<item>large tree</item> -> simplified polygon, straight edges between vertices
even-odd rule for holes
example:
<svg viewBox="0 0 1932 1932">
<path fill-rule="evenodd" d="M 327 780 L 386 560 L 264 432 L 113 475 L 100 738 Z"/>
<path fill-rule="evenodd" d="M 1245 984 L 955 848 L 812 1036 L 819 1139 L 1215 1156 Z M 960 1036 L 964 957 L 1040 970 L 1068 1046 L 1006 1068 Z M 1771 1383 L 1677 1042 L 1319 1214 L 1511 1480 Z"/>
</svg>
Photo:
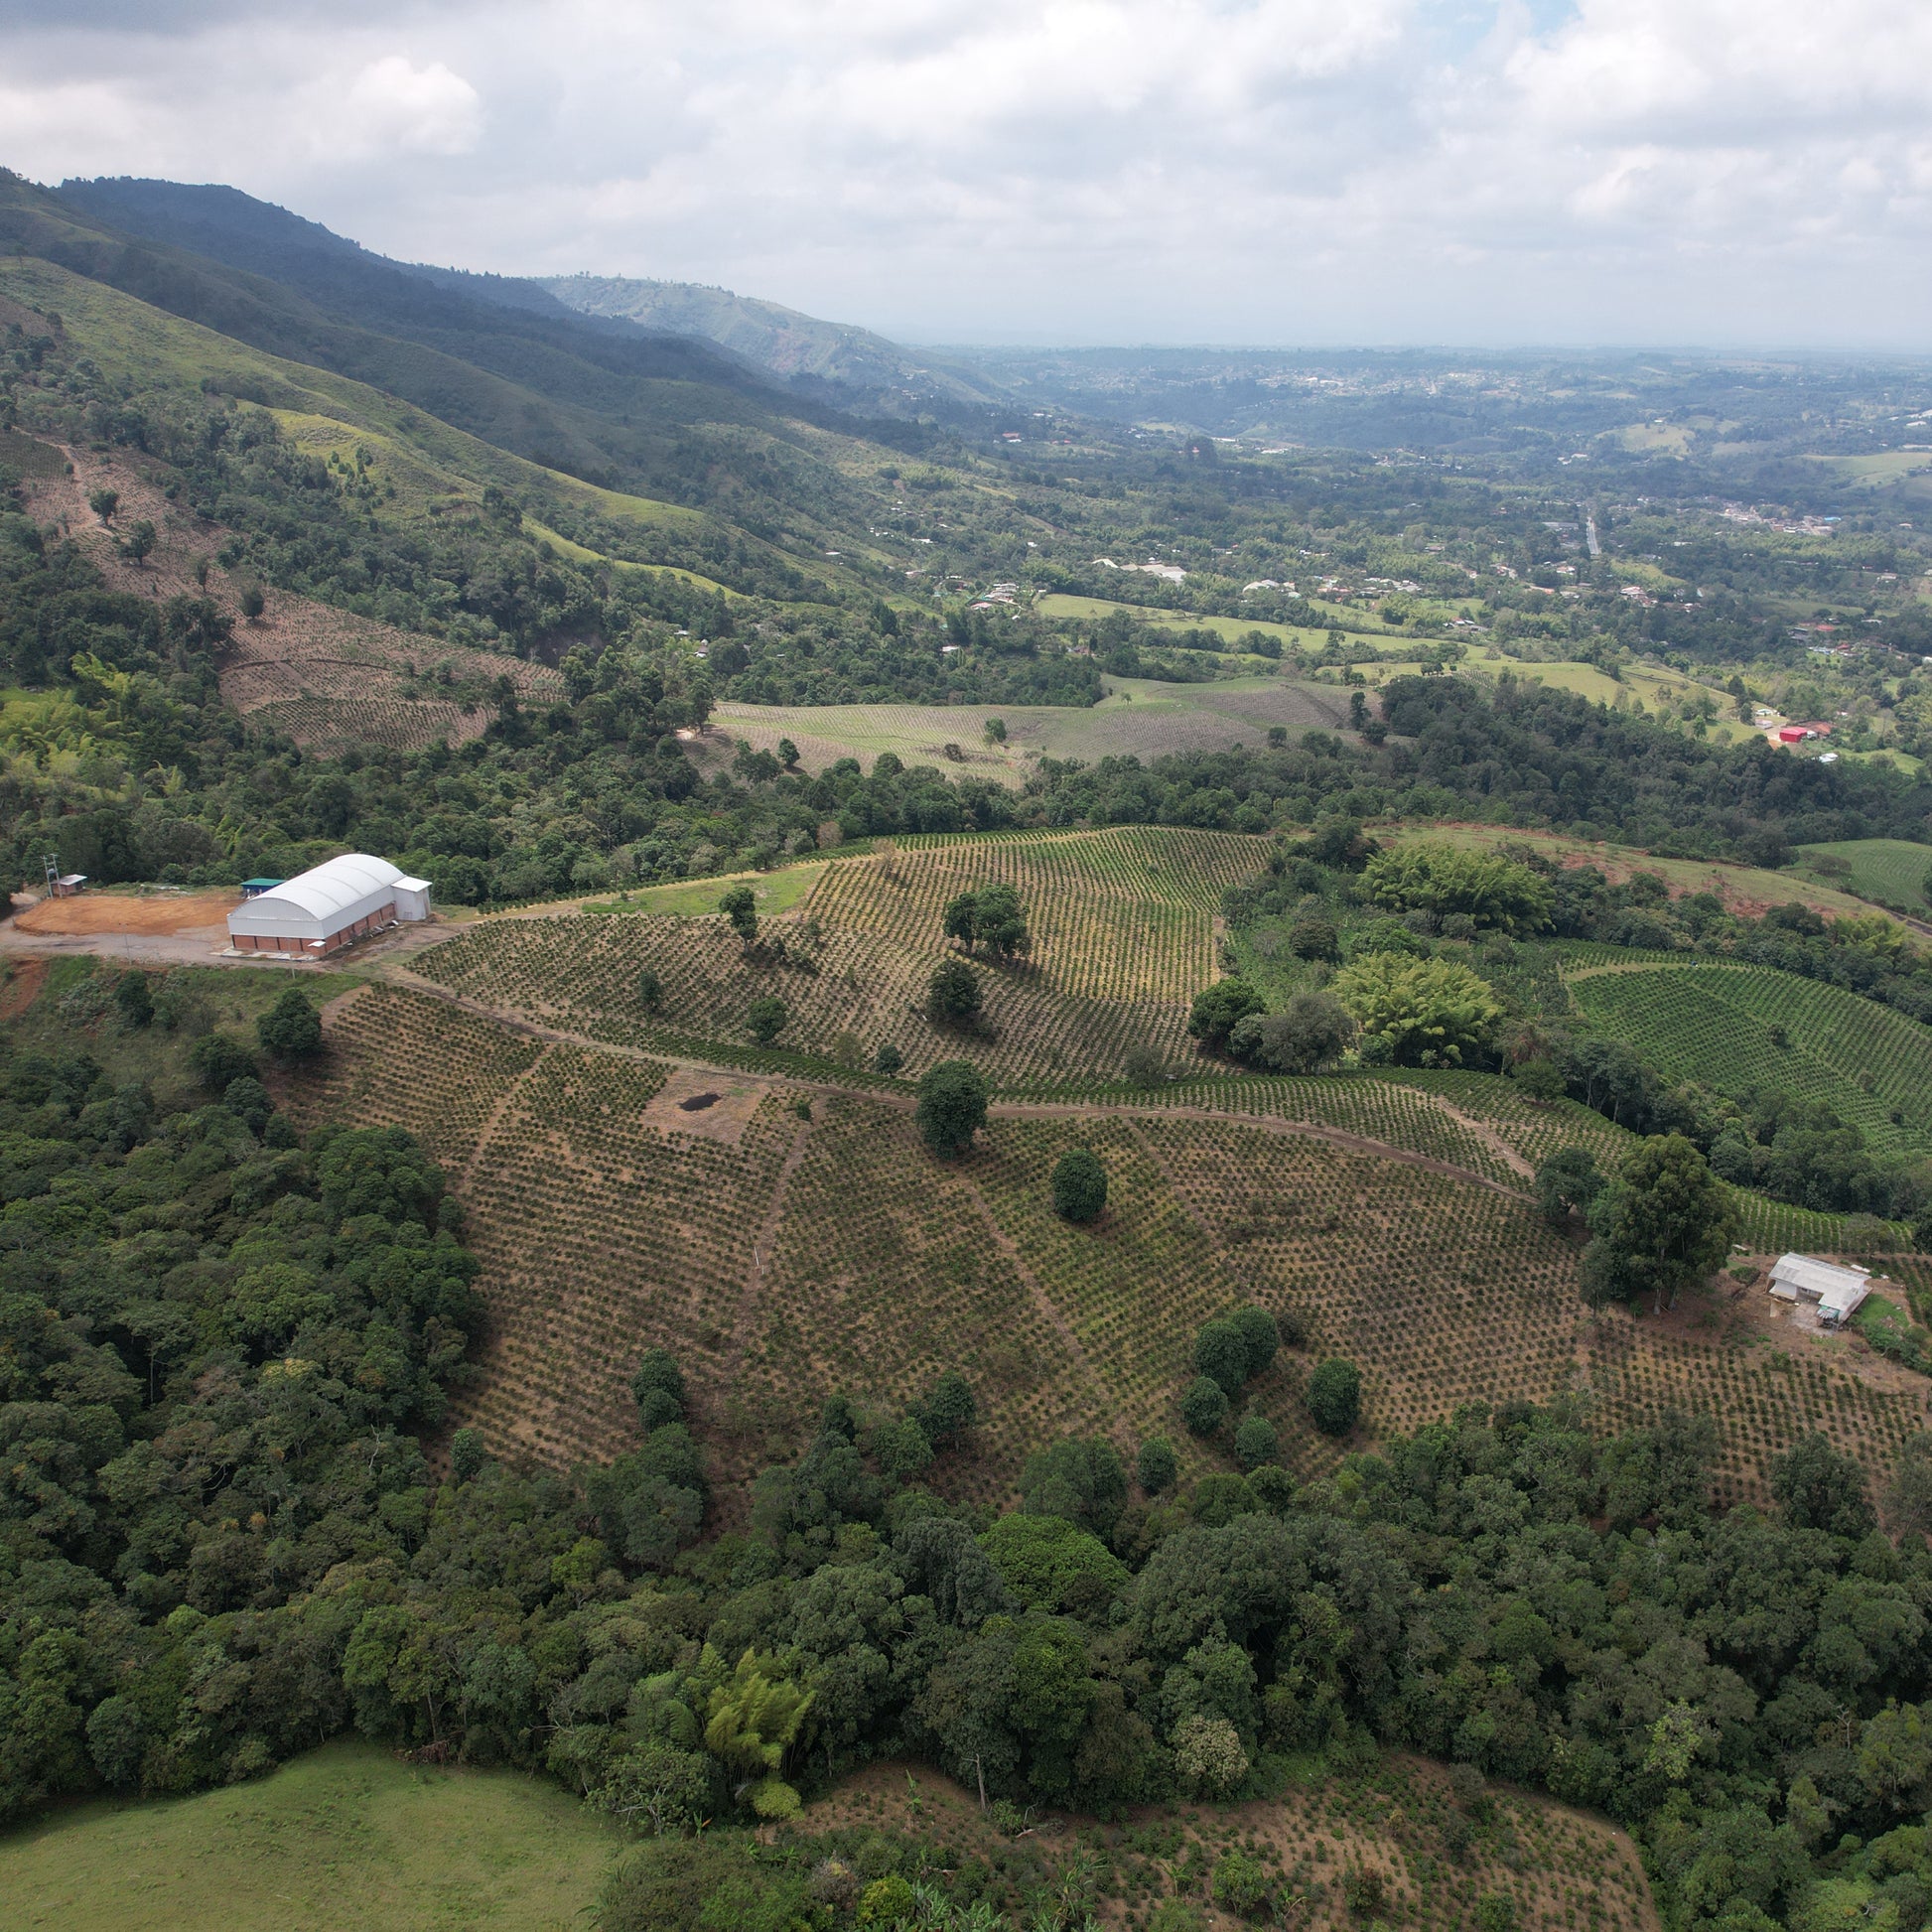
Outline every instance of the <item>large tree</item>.
<svg viewBox="0 0 1932 1932">
<path fill-rule="evenodd" d="M 973 1063 L 962 1058 L 938 1063 L 923 1076 L 918 1088 L 917 1125 L 930 1150 L 941 1156 L 962 1153 L 971 1146 L 974 1134 L 986 1121 L 988 1090 L 985 1080 Z"/>
<path fill-rule="evenodd" d="M 1675 1304 L 1683 1289 L 1707 1278 L 1722 1264 L 1739 1227 L 1738 1211 L 1730 1189 L 1712 1173 L 1703 1154 L 1683 1135 L 1650 1136 L 1628 1157 L 1617 1178 L 1598 1192 L 1589 1209 L 1589 1224 L 1602 1250 L 1597 1259 L 1628 1284 L 1629 1293 L 1651 1292 L 1657 1311 Z"/>
</svg>

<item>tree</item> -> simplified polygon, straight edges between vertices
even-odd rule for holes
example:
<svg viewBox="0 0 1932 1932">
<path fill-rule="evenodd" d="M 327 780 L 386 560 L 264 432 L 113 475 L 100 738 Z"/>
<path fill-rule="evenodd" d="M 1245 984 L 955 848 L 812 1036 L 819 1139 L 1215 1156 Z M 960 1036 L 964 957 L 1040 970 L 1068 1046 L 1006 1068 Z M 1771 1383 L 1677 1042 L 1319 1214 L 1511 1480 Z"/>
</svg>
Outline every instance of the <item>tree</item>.
<svg viewBox="0 0 1932 1932">
<path fill-rule="evenodd" d="M 136 1030 L 148 1027 L 154 1016 L 154 1003 L 146 974 L 136 967 L 123 973 L 115 985 L 114 999 L 123 1021 L 129 1027 Z"/>
<path fill-rule="evenodd" d="M 1262 1464 L 1276 1460 L 1279 1450 L 1279 1437 L 1274 1425 L 1263 1415 L 1249 1414 L 1237 1427 L 1234 1439 L 1234 1451 L 1236 1459 L 1244 1470 L 1251 1470 Z"/>
<path fill-rule="evenodd" d="M 1902 1445 L 1892 1479 L 1884 1494 L 1885 1514 L 1894 1531 L 1902 1535 L 1923 1537 L 1932 1534 L 1932 1433 L 1921 1430 L 1909 1435 Z"/>
<path fill-rule="evenodd" d="M 1305 1407 L 1318 1429 L 1333 1437 L 1345 1436 L 1355 1426 L 1360 1414 L 1361 1378 L 1358 1368 L 1348 1359 L 1330 1357 L 1321 1362 L 1311 1374 L 1304 1394 Z"/>
<path fill-rule="evenodd" d="M 927 1016 L 934 1024 L 959 1029 L 971 1028 L 979 1019 L 982 995 L 979 977 L 965 960 L 955 956 L 943 959 L 935 969 L 928 983 L 926 1006 Z"/>
<path fill-rule="evenodd" d="M 799 752 L 795 744 L 787 738 L 781 736 L 776 747 L 777 756 L 780 765 L 787 770 L 795 768 L 799 761 Z"/>
<path fill-rule="evenodd" d="M 157 534 L 154 524 L 147 519 L 140 519 L 129 527 L 121 540 L 121 547 L 124 553 L 130 557 L 137 567 L 141 567 L 155 546 Z"/>
<path fill-rule="evenodd" d="M 1487 1056 L 1503 1010 L 1486 981 L 1460 962 L 1437 958 L 1410 959 L 1395 953 L 1376 953 L 1356 957 L 1332 982 L 1331 993 L 1396 1065 L 1456 1066 Z"/>
<path fill-rule="evenodd" d="M 1540 1055 L 1520 1063 L 1510 1070 L 1520 1089 L 1532 1100 L 1547 1106 L 1563 1096 L 1566 1090 L 1566 1082 L 1562 1071 L 1550 1057 Z"/>
<path fill-rule="evenodd" d="M 897 1074 L 905 1063 L 901 1049 L 892 1042 L 883 1042 L 876 1051 L 874 1058 L 874 1067 L 877 1072 L 889 1076 Z"/>
<path fill-rule="evenodd" d="M 1340 958 L 1338 935 L 1332 922 L 1324 913 L 1311 912 L 1299 916 L 1291 927 L 1289 935 L 1290 950 L 1304 960 L 1335 962 Z"/>
<path fill-rule="evenodd" d="M 1050 1179 L 1054 1210 L 1065 1220 L 1083 1224 L 1093 1221 L 1105 1207 L 1108 1188 L 1106 1170 L 1097 1157 L 1084 1148 L 1069 1151 L 1055 1166 Z"/>
<path fill-rule="evenodd" d="M 747 1026 L 754 1038 L 760 1044 L 768 1044 L 784 1028 L 788 1021 L 788 1012 L 783 1002 L 774 996 L 766 995 L 755 999 L 748 1009 Z"/>
<path fill-rule="evenodd" d="M 1245 1305 L 1232 1311 L 1227 1318 L 1240 1333 L 1247 1350 L 1247 1375 L 1249 1380 L 1265 1372 L 1272 1364 L 1281 1344 L 1280 1328 L 1273 1315 L 1267 1311 L 1253 1305 Z"/>
<path fill-rule="evenodd" d="M 258 621 L 265 612 L 265 593 L 259 584 L 250 584 L 243 587 L 239 594 L 239 605 L 244 619 L 251 623 Z"/>
<path fill-rule="evenodd" d="M 1540 1210 L 1551 1226 L 1561 1231 L 1568 1225 L 1573 1210 L 1586 1215 L 1606 1182 L 1588 1149 L 1572 1144 L 1559 1148 L 1537 1167 L 1534 1183 Z"/>
<path fill-rule="evenodd" d="M 988 744 L 1005 744 L 1008 736 L 1008 730 L 1004 720 L 996 717 L 986 720 L 983 735 Z"/>
<path fill-rule="evenodd" d="M 212 1093 L 222 1093 L 235 1078 L 256 1075 L 257 1065 L 254 1056 L 234 1035 L 212 1031 L 197 1041 L 189 1055 L 190 1066 L 203 1086 Z"/>
<path fill-rule="evenodd" d="M 1029 1514 L 1058 1516 L 1104 1539 L 1112 1532 L 1128 1499 L 1126 1470 L 1114 1446 L 1100 1439 L 1065 1438 L 1029 1456 L 1021 1474 L 1023 1506 Z"/>
<path fill-rule="evenodd" d="M 964 1153 L 986 1118 L 988 1091 L 985 1080 L 973 1062 L 957 1059 L 937 1063 L 919 1082 L 916 1122 L 929 1149 L 938 1156 Z"/>
<path fill-rule="evenodd" d="M 1196 995 L 1191 1007 L 1188 1024 L 1188 1033 L 1210 1050 L 1219 1051 L 1226 1047 L 1229 1035 L 1242 1019 L 1265 1010 L 1265 1000 L 1246 980 L 1231 976 L 1212 983 Z"/>
<path fill-rule="evenodd" d="M 687 1399 L 686 1385 L 675 1358 L 664 1348 L 653 1346 L 643 1353 L 630 1379 L 629 1390 L 638 1409 L 640 1422 L 646 1434 L 666 1425 L 683 1420 Z"/>
<path fill-rule="evenodd" d="M 1729 1188 L 1712 1173 L 1703 1154 L 1685 1136 L 1673 1134 L 1648 1137 L 1627 1159 L 1616 1180 L 1599 1192 L 1589 1210 L 1589 1224 L 1633 1293 L 1652 1292 L 1657 1311 L 1675 1304 L 1682 1290 L 1711 1276 L 1724 1261 L 1739 1225 L 1738 1209 Z"/>
<path fill-rule="evenodd" d="M 1178 1473 L 1177 1457 L 1171 1442 L 1166 1437 L 1158 1436 L 1147 1439 L 1141 1446 L 1137 1458 L 1137 1478 L 1143 1491 L 1150 1496 L 1164 1493 L 1173 1488 Z"/>
<path fill-rule="evenodd" d="M 1165 1056 L 1156 1048 L 1145 1043 L 1138 1042 L 1128 1047 L 1123 1057 L 1123 1076 L 1127 1084 L 1139 1087 L 1152 1087 L 1166 1082 L 1169 1070 Z"/>
<path fill-rule="evenodd" d="M 1262 1064 L 1290 1074 L 1313 1074 L 1337 1063 L 1354 1039 L 1357 1030 L 1354 1020 L 1340 1002 L 1327 992 L 1302 992 L 1293 995 L 1281 1013 L 1260 1018 L 1255 1056 Z"/>
<path fill-rule="evenodd" d="M 119 504 L 118 492 L 111 487 L 97 486 L 89 491 L 87 500 L 90 507 L 103 522 L 111 521 Z"/>
<path fill-rule="evenodd" d="M 1860 1463 L 1835 1449 L 1823 1434 L 1815 1431 L 1799 1438 L 1790 1449 L 1773 1458 L 1769 1469 L 1772 1495 L 1793 1528 L 1819 1530 L 1855 1540 L 1864 1538 L 1874 1526 L 1875 1518 L 1869 1499 L 1867 1479 Z"/>
<path fill-rule="evenodd" d="M 1228 1413 L 1228 1397 L 1220 1383 L 1205 1375 L 1200 1375 L 1187 1387 L 1180 1400 L 1180 1411 L 1183 1422 L 1192 1435 L 1207 1436 L 1220 1428 Z"/>
<path fill-rule="evenodd" d="M 289 987 L 257 1022 L 257 1034 L 262 1048 L 281 1065 L 315 1056 L 322 1049 L 323 1039 L 320 1015 L 301 988 Z"/>
<path fill-rule="evenodd" d="M 945 905 L 942 924 L 946 936 L 958 939 L 966 948 L 983 947 L 1002 959 L 1031 951 L 1031 936 L 1017 888 L 998 882 L 958 895 Z"/>
<path fill-rule="evenodd" d="M 759 924 L 755 893 L 751 887 L 741 885 L 723 895 L 718 903 L 718 910 L 725 915 L 748 951 L 757 940 Z"/>
<path fill-rule="evenodd" d="M 1240 1327 L 1226 1317 L 1215 1317 L 1204 1323 L 1197 1333 L 1193 1356 L 1197 1373 L 1211 1380 L 1230 1398 L 1239 1392 L 1249 1378 L 1249 1342 Z"/>
<path fill-rule="evenodd" d="M 645 967 L 638 975 L 637 990 L 639 1004 L 646 1012 L 655 1012 L 661 1005 L 663 993 L 662 983 L 657 971 Z"/>
<path fill-rule="evenodd" d="M 948 1369 L 940 1374 L 917 1409 L 917 1418 L 935 1449 L 948 1448 L 977 1421 L 977 1405 L 970 1385 L 957 1370 Z"/>
<path fill-rule="evenodd" d="M 797 1793 L 779 1777 L 785 1752 L 796 1738 L 816 1696 L 780 1676 L 777 1659 L 759 1659 L 748 1648 L 730 1682 L 711 1692 L 704 1734 L 705 1747 L 728 1765 L 746 1775 L 749 1801 L 760 1817 L 773 1820 L 793 1816 L 801 1805 Z"/>
</svg>

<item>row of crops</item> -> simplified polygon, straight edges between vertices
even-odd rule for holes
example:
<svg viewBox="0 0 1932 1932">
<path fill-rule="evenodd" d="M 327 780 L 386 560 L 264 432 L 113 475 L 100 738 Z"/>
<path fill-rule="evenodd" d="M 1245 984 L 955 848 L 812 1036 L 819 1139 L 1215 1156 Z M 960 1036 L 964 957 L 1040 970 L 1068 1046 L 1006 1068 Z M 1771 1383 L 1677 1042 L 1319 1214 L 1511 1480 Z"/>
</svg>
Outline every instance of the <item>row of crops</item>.
<svg viewBox="0 0 1932 1932">
<path fill-rule="evenodd" d="M 1833 987 L 1768 968 L 1699 963 L 1662 966 L 1655 970 L 1573 971 L 1566 982 L 1577 1009 L 1605 1033 L 1627 1041 L 1671 1078 L 1700 1080 L 1728 1092 L 1768 1086 L 1828 1106 L 1863 1131 L 1874 1156 L 1911 1160 L 1932 1154 L 1932 1037 L 1923 1027 L 1880 1005 Z"/>
<path fill-rule="evenodd" d="M 661 1342 L 687 1364 L 699 1423 L 728 1480 L 795 1449 L 825 1395 L 842 1388 L 883 1407 L 911 1398 L 944 1366 L 965 1367 L 988 1414 L 980 1455 L 947 1480 L 958 1494 L 1003 1495 L 1029 1446 L 1068 1430 L 1174 1434 L 1192 1337 L 1203 1318 L 1245 1299 L 1302 1318 L 1308 1345 L 1286 1352 L 1250 1392 L 1304 1474 L 1331 1465 L 1335 1447 L 1311 1434 L 1298 1399 L 1308 1364 L 1325 1353 L 1346 1353 L 1363 1367 L 1370 1428 L 1408 1431 L 1466 1402 L 1545 1396 L 1586 1381 L 1619 1425 L 1680 1405 L 1716 1415 L 1724 1433 L 1724 1477 L 1736 1494 L 1759 1494 L 1765 1456 L 1813 1424 L 1883 1464 L 1916 1406 L 1867 1387 L 1823 1355 L 1780 1369 L 1770 1354 L 1619 1314 L 1594 1323 L 1578 1299 L 1576 1249 L 1549 1232 L 1526 1201 L 1470 1179 L 1180 1108 L 994 1118 L 970 1162 L 941 1169 L 922 1153 L 905 1110 L 856 1092 L 820 1097 L 802 1120 L 775 1083 L 735 1146 L 655 1127 L 642 1118 L 663 1068 L 628 1056 L 530 1040 L 429 996 L 372 986 L 333 1017 L 327 1070 L 290 1102 L 307 1122 L 331 1113 L 410 1125 L 443 1159 L 470 1213 L 488 1320 L 479 1379 L 459 1407 L 499 1449 L 554 1465 L 623 1449 L 635 1429 L 624 1377 L 641 1347 Z M 1313 1093 L 1320 1117 L 1475 1169 L 1467 1091 L 1437 1095 L 1391 1080 L 1214 1082 L 1213 1096 Z M 1091 1228 L 1073 1228 L 1051 1213 L 1047 1174 L 1073 1145 L 1098 1151 L 1111 1174 L 1109 1211 Z M 1795 1219 L 1760 1245 L 1833 1246 Z"/>
</svg>

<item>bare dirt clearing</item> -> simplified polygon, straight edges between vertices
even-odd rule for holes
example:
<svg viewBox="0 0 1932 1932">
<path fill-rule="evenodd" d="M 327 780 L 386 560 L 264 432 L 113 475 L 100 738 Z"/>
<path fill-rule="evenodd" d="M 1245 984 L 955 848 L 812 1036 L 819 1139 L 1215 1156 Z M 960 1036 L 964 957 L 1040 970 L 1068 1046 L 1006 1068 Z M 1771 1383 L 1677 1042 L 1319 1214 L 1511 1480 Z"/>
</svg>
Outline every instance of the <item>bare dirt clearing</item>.
<svg viewBox="0 0 1932 1932">
<path fill-rule="evenodd" d="M 159 935 L 207 932 L 224 936 L 226 914 L 242 901 L 237 894 L 227 889 L 203 892 L 137 897 L 114 894 L 86 894 L 65 898 L 48 897 L 16 915 L 11 925 L 20 932 L 41 935 L 78 935 L 120 933 Z"/>
</svg>

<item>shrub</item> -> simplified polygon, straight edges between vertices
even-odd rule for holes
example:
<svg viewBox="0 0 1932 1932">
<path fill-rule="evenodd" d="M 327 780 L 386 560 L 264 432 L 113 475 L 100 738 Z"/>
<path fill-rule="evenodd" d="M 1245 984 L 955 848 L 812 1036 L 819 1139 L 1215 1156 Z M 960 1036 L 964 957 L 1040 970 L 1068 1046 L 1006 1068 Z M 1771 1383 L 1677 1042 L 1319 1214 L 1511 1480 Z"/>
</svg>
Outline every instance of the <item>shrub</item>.
<svg viewBox="0 0 1932 1932">
<path fill-rule="evenodd" d="M 747 1018 L 748 1030 L 759 1044 L 768 1044 L 783 1030 L 788 1021 L 788 1013 L 784 1003 L 774 996 L 765 995 L 751 1001 Z"/>
<path fill-rule="evenodd" d="M 911 1885 L 898 1874 L 889 1874 L 868 1884 L 860 1896 L 856 1918 L 858 1926 L 888 1928 L 899 1926 L 911 1920 L 917 1901 Z"/>
<path fill-rule="evenodd" d="M 1249 1761 L 1234 1726 L 1224 1718 L 1195 1714 L 1182 1719 L 1173 1734 L 1175 1773 L 1183 1788 L 1202 1796 L 1217 1797 L 1233 1791 L 1248 1774 Z"/>
<path fill-rule="evenodd" d="M 1147 1932 L 1204 1932 L 1205 1922 L 1201 1909 L 1191 1902 L 1177 1897 L 1171 1897 L 1162 1901 L 1156 1908 L 1148 1924 Z"/>
<path fill-rule="evenodd" d="M 314 1056 L 320 1051 L 323 1038 L 319 1014 L 304 992 L 291 986 L 257 1022 L 257 1034 L 262 1047 L 280 1064 Z"/>
<path fill-rule="evenodd" d="M 662 982 L 657 972 L 649 968 L 643 968 L 639 973 L 637 983 L 637 995 L 640 1006 L 647 1012 L 654 1012 L 660 1007 L 663 995 Z"/>
<path fill-rule="evenodd" d="M 933 1066 L 919 1082 L 916 1120 L 920 1132 L 931 1152 L 942 1156 L 965 1152 L 986 1117 L 988 1092 L 984 1078 L 969 1060 L 949 1060 Z"/>
<path fill-rule="evenodd" d="M 1220 1384 L 1205 1374 L 1196 1378 L 1182 1395 L 1180 1405 L 1182 1420 L 1191 1434 L 1205 1437 L 1218 1429 L 1226 1419 L 1229 1406 L 1227 1396 Z"/>
<path fill-rule="evenodd" d="M 1351 1913 L 1363 1919 L 1373 1919 L 1381 1913 L 1385 1896 L 1385 1885 L 1380 1873 L 1373 1870 L 1356 1870 L 1345 1875 L 1342 1886 L 1344 1902 Z"/>
<path fill-rule="evenodd" d="M 1303 960 L 1336 962 L 1341 957 L 1336 927 L 1324 914 L 1309 913 L 1297 918 L 1290 929 L 1289 945 L 1292 952 Z"/>
<path fill-rule="evenodd" d="M 1094 1221 L 1106 1204 L 1108 1187 L 1106 1170 L 1096 1156 L 1086 1149 L 1073 1149 L 1062 1157 L 1053 1170 L 1051 1182 L 1054 1209 L 1063 1219 L 1082 1224 Z"/>
<path fill-rule="evenodd" d="M 1171 1490 L 1177 1478 L 1178 1468 L 1177 1458 L 1172 1444 L 1166 1437 L 1155 1436 L 1142 1443 L 1137 1459 L 1137 1478 L 1144 1492 L 1151 1496 Z"/>
<path fill-rule="evenodd" d="M 1320 1363 L 1310 1377 L 1304 1399 L 1308 1412 L 1318 1428 L 1330 1436 L 1343 1437 L 1354 1427 L 1360 1412 L 1361 1377 L 1356 1365 L 1344 1358 L 1331 1357 Z"/>
<path fill-rule="evenodd" d="M 977 1022 L 981 1012 L 982 994 L 979 976 L 963 958 L 955 956 L 940 961 L 927 984 L 926 1016 L 935 1025 L 968 1029 Z"/>
<path fill-rule="evenodd" d="M 1499 1893 L 1487 1893 L 1477 1900 L 1475 1921 L 1480 1932 L 1514 1932 L 1519 1922 L 1515 1901 L 1510 1895 Z"/>
<path fill-rule="evenodd" d="M 1250 1414 L 1238 1425 L 1234 1439 L 1234 1451 L 1236 1459 L 1244 1470 L 1253 1470 L 1261 1464 L 1276 1461 L 1279 1449 L 1279 1436 L 1274 1426 L 1265 1416 Z"/>
<path fill-rule="evenodd" d="M 1223 1049 L 1234 1027 L 1247 1016 L 1262 1011 L 1265 1003 L 1261 995 L 1245 981 L 1234 976 L 1215 982 L 1202 990 L 1193 1001 L 1188 1023 L 1188 1033 L 1213 1051 Z"/>
<path fill-rule="evenodd" d="M 1238 1850 L 1230 1850 L 1219 1859 L 1213 1868 L 1210 1888 L 1215 1903 L 1225 1910 L 1246 1918 L 1260 1917 L 1268 1900 L 1268 1879 L 1266 1870 L 1258 1861 Z"/>
<path fill-rule="evenodd" d="M 672 1355 L 660 1346 L 644 1351 L 630 1380 L 629 1389 L 638 1409 L 641 1424 L 646 1434 L 668 1423 L 682 1421 L 685 1411 L 687 1393 L 682 1373 Z"/>
<path fill-rule="evenodd" d="M 874 1067 L 877 1072 L 889 1076 L 898 1074 L 904 1063 L 904 1057 L 900 1049 L 891 1042 L 883 1042 L 874 1055 Z"/>
<path fill-rule="evenodd" d="M 136 967 L 123 973 L 115 985 L 114 1000 L 123 1021 L 129 1028 L 140 1029 L 147 1027 L 154 1017 L 154 1003 L 146 974 Z"/>
<path fill-rule="evenodd" d="M 1165 1083 L 1169 1073 L 1167 1061 L 1158 1049 L 1144 1043 L 1138 1043 L 1129 1047 L 1123 1057 L 1123 1077 L 1128 1084 L 1141 1087 L 1149 1087 Z"/>
</svg>

